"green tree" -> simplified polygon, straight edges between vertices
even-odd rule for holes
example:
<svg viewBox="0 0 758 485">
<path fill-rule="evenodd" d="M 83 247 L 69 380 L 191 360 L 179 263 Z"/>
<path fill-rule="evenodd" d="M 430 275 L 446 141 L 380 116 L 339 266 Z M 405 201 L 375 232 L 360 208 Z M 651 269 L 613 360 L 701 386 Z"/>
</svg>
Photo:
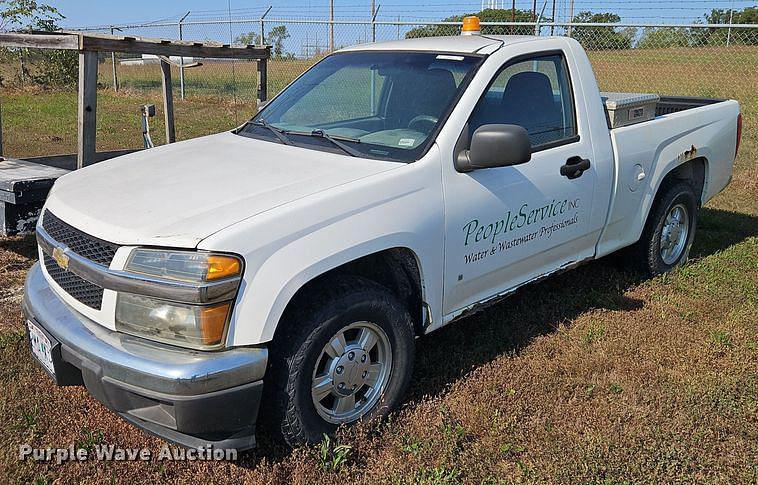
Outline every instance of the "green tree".
<svg viewBox="0 0 758 485">
<path fill-rule="evenodd" d="M 678 28 L 662 28 L 646 27 L 643 31 L 636 47 L 647 49 L 661 48 L 680 47 L 686 47 L 692 45 L 693 41 L 692 34 L 688 29 Z"/>
<path fill-rule="evenodd" d="M 284 53 L 283 45 L 285 40 L 290 37 L 290 36 L 285 25 L 280 25 L 272 28 L 267 35 L 267 43 L 272 46 L 272 53 L 274 58 L 282 58 Z"/>
<path fill-rule="evenodd" d="M 284 46 L 284 41 L 291 36 L 284 25 L 280 25 L 272 28 L 265 36 L 265 43 L 272 46 L 272 57 L 280 59 L 285 57 Z M 235 39 L 235 43 L 250 45 L 258 45 L 260 42 L 260 34 L 255 32 L 249 32 L 245 34 L 242 34 Z"/>
<path fill-rule="evenodd" d="M 57 29 L 56 22 L 64 18 L 62 14 L 55 8 L 46 4 L 38 2 L 34 0 L 0 0 L 0 30 L 42 30 L 49 31 Z"/>
<path fill-rule="evenodd" d="M 706 23 L 715 24 L 728 24 L 731 16 L 732 24 L 754 24 L 758 23 L 758 6 L 754 6 L 739 10 L 735 10 L 731 14 L 729 9 L 714 9 L 708 14 L 703 15 Z"/>
<path fill-rule="evenodd" d="M 470 15 L 478 16 L 482 22 L 511 22 L 512 18 L 512 9 L 486 9 L 476 13 L 451 16 L 443 19 L 443 22 L 462 22 L 463 18 Z M 407 32 L 405 38 L 429 37 L 456 35 L 461 31 L 458 26 L 440 25 L 430 25 L 412 29 Z M 535 28 L 531 25 L 517 26 L 489 26 L 483 25 L 481 29 L 483 35 L 532 35 Z M 533 22 L 532 11 L 521 10 L 515 10 L 515 22 Z M 543 21 L 551 21 L 543 18 Z"/>
<path fill-rule="evenodd" d="M 35 61 L 35 72 L 30 76 L 34 83 L 44 87 L 75 87 L 78 83 L 78 72 L 79 60 L 76 52 L 68 50 L 45 50 Z"/>
<path fill-rule="evenodd" d="M 694 28 L 692 33 L 695 45 L 708 45 L 713 46 L 722 45 L 726 45 L 728 40 L 730 45 L 734 44 L 745 45 L 758 45 L 758 29 L 740 28 Z M 714 9 L 703 17 L 698 23 L 715 24 L 729 24 L 731 19 L 731 24 L 758 24 L 758 6 L 751 6 L 741 10 L 719 9 Z"/>
<path fill-rule="evenodd" d="M 636 32 L 631 29 L 619 30 L 613 27 L 587 27 L 579 26 L 572 29 L 572 37 L 578 41 L 586 50 L 613 50 L 628 49 L 632 47 L 632 42 Z M 588 11 L 582 11 L 572 19 L 574 23 L 618 23 L 622 19 L 616 14 L 607 12 L 595 13 Z"/>
<path fill-rule="evenodd" d="M 260 35 L 252 31 L 247 33 L 239 35 L 235 38 L 234 43 L 238 44 L 249 45 L 259 45 Z"/>
<path fill-rule="evenodd" d="M 7 49 L 4 54 L 18 60 L 20 66 L 19 77 L 22 83 L 28 79 L 34 83 L 46 87 L 67 87 L 76 85 L 78 78 L 78 57 L 76 52 L 60 50 Z M 0 30 L 33 31 L 54 31 L 59 29 L 57 22 L 65 17 L 57 9 L 49 5 L 32 0 L 0 0 Z"/>
</svg>

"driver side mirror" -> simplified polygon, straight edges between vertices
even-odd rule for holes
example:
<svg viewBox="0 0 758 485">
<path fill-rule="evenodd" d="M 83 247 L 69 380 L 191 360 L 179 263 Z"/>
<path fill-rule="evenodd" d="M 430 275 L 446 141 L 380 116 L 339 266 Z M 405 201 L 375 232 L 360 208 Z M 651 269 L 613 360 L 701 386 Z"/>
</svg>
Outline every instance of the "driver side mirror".
<svg viewBox="0 0 758 485">
<path fill-rule="evenodd" d="M 489 124 L 478 127 L 471 138 L 470 148 L 466 150 L 461 150 L 455 161 L 456 169 L 461 172 L 467 172 L 479 169 L 511 166 L 526 163 L 531 159 L 531 144 L 527 130 L 520 126 L 507 124 Z"/>
</svg>

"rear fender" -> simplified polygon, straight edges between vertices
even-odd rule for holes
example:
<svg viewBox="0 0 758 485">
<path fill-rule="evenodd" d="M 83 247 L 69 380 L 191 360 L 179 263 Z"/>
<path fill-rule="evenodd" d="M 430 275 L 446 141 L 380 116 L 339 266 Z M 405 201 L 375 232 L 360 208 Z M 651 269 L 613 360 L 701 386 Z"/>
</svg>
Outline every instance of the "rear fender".
<svg viewBox="0 0 758 485">
<path fill-rule="evenodd" d="M 614 193 L 607 225 L 599 243 L 597 253 L 598 257 L 635 243 L 641 235 L 648 217 L 661 186 L 668 175 L 679 167 L 696 159 L 704 159 L 706 167 L 702 199 L 703 204 L 727 185 L 731 176 L 734 159 L 734 143 L 736 131 L 737 102 L 728 101 L 660 117 L 648 122 L 616 129 L 611 131 L 617 167 Z M 642 181 L 638 181 L 641 167 Z"/>
</svg>

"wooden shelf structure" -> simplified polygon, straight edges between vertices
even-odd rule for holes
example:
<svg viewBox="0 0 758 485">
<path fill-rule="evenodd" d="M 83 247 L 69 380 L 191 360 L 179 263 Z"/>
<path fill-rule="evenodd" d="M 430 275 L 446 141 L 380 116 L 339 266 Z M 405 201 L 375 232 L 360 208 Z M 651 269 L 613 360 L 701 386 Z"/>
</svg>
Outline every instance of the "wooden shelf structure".
<svg viewBox="0 0 758 485">
<path fill-rule="evenodd" d="M 77 51 L 79 56 L 78 99 L 78 137 L 76 154 L 38 157 L 21 160 L 3 157 L 2 140 L 2 123 L 0 119 L 0 236 L 32 232 L 46 197 L 55 180 L 72 169 L 76 169 L 131 152 L 131 150 L 96 152 L 97 85 L 99 58 L 101 52 L 115 52 L 136 54 L 152 54 L 160 57 L 167 142 L 172 144 L 175 140 L 173 98 L 170 63 L 170 57 L 215 58 L 249 60 L 257 61 L 258 85 L 257 97 L 260 103 L 267 99 L 267 62 L 270 57 L 271 46 L 231 45 L 208 41 L 199 42 L 111 35 L 69 31 L 58 32 L 0 33 L 0 47 L 65 50 Z"/>
<path fill-rule="evenodd" d="M 171 56 L 182 57 L 257 60 L 258 84 L 257 96 L 259 103 L 267 100 L 267 62 L 270 57 L 271 46 L 247 45 L 232 45 L 209 41 L 190 41 L 113 35 L 74 31 L 56 31 L 58 32 L 0 33 L 0 47 L 68 50 L 79 51 L 78 109 L 78 136 L 76 160 L 77 169 L 104 159 L 96 153 L 96 124 L 97 100 L 98 53 L 103 52 L 131 53 L 137 55 L 152 54 L 160 57 L 167 142 L 171 143 L 175 141 L 174 115 L 170 65 L 168 61 Z M 0 147 L 2 147 L 2 130 L 0 126 Z"/>
</svg>

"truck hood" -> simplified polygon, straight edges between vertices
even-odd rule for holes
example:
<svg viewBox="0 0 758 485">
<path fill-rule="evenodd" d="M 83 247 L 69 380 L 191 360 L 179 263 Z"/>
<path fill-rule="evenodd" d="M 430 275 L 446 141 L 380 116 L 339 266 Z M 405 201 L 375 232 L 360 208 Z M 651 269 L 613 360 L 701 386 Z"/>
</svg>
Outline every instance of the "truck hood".
<svg viewBox="0 0 758 485">
<path fill-rule="evenodd" d="M 149 245 L 192 248 L 209 235 L 244 219 L 312 194 L 404 165 L 400 163 L 363 159 L 247 138 L 227 132 L 138 152 L 97 164 L 63 176 L 56 182 L 46 204 L 47 209 L 69 224 L 93 236 L 122 245 Z"/>
</svg>

